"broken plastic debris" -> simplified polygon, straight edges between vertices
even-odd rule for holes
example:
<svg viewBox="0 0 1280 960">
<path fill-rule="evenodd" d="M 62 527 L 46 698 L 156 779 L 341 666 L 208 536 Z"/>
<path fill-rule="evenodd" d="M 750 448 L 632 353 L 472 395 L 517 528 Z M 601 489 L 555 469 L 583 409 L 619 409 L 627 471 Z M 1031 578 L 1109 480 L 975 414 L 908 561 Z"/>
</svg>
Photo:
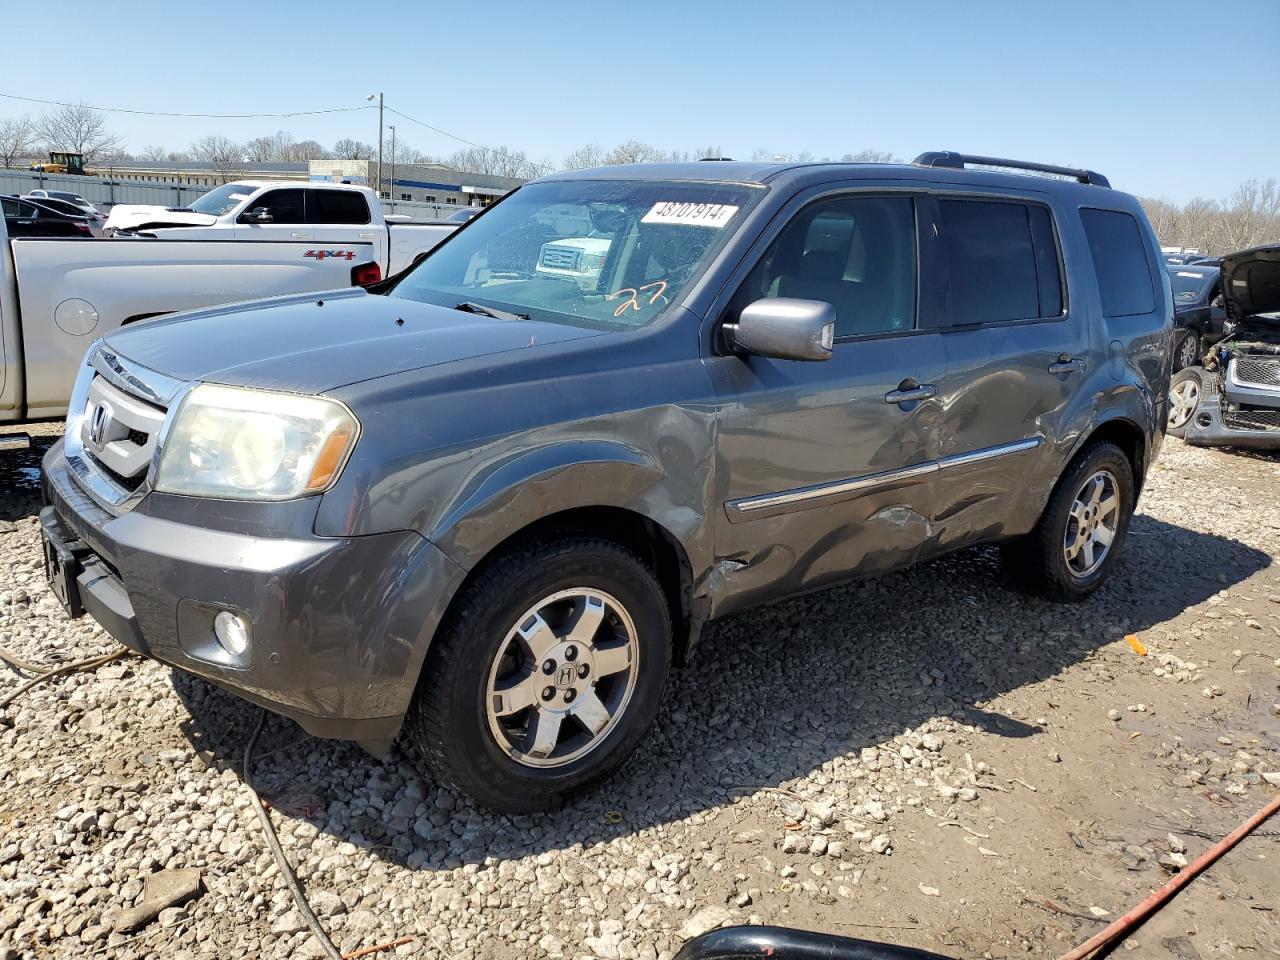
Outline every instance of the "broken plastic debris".
<svg viewBox="0 0 1280 960">
<path fill-rule="evenodd" d="M 1141 641 L 1136 634 L 1129 634 L 1124 638 L 1134 652 L 1140 656 L 1147 656 L 1149 650 Z"/>
</svg>

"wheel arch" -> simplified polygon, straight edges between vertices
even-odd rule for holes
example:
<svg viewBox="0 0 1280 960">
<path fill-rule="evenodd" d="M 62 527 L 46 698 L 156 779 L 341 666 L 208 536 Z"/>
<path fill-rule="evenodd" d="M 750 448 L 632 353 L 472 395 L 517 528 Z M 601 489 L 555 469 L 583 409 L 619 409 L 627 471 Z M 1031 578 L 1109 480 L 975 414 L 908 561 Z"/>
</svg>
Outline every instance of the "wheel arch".
<svg viewBox="0 0 1280 960">
<path fill-rule="evenodd" d="M 1110 442 L 1118 446 L 1128 459 L 1133 472 L 1135 495 L 1141 492 L 1148 464 L 1148 444 L 1146 432 L 1135 421 L 1119 414 L 1099 424 L 1083 436 L 1072 451 L 1068 464 L 1074 461 L 1081 451 L 1098 442 Z"/>
<path fill-rule="evenodd" d="M 444 613 L 443 622 L 475 579 L 498 557 L 536 541 L 550 541 L 584 535 L 618 544 L 636 554 L 655 575 L 667 600 L 672 619 L 673 655 L 678 663 L 685 660 L 705 617 L 702 607 L 694 597 L 692 564 L 685 546 L 675 534 L 661 523 L 643 513 L 622 506 L 597 504 L 571 507 L 540 517 L 511 532 L 495 543 L 471 565 Z"/>
</svg>

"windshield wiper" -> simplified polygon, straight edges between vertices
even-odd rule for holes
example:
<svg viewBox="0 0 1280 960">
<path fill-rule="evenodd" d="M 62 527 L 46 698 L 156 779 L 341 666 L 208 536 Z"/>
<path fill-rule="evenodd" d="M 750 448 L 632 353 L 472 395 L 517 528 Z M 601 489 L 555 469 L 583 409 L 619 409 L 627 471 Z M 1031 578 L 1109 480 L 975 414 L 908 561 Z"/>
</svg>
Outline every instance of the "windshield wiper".
<svg viewBox="0 0 1280 960">
<path fill-rule="evenodd" d="M 454 309 L 461 311 L 489 317 L 495 319 L 513 321 L 517 320 L 526 321 L 530 319 L 528 315 L 504 311 L 471 301 L 465 301 L 456 305 Z"/>
</svg>

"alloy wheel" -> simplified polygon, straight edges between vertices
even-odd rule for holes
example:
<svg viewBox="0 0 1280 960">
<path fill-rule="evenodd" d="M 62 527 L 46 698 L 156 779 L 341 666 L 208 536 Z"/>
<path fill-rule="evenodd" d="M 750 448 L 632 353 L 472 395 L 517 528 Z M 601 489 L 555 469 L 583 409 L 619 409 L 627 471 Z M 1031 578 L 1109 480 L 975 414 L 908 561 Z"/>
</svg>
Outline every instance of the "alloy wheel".
<svg viewBox="0 0 1280 960">
<path fill-rule="evenodd" d="M 540 768 L 557 767 L 574 762 L 599 747 L 614 729 L 631 701 L 637 679 L 639 650 L 634 622 L 620 602 L 604 591 L 577 586 L 551 594 L 531 606 L 510 630 L 490 667 L 485 706 L 489 729 L 500 749 L 519 764 Z"/>
<path fill-rule="evenodd" d="M 1180 428 L 1188 422 L 1198 406 L 1200 398 L 1200 386 L 1194 378 L 1188 378 L 1176 384 L 1170 391 L 1170 409 L 1168 426 L 1174 428 Z"/>
<path fill-rule="evenodd" d="M 1187 368 L 1195 365 L 1198 358 L 1198 339 L 1196 333 L 1189 333 L 1180 341 L 1178 359 L 1180 368 Z"/>
<path fill-rule="evenodd" d="M 1099 470 L 1086 479 L 1076 494 L 1070 509 L 1063 547 L 1064 555 L 1069 570 L 1074 577 L 1082 579 L 1094 573 L 1106 559 L 1117 534 L 1120 522 L 1120 499 L 1119 486 L 1115 477 L 1109 470 Z"/>
</svg>

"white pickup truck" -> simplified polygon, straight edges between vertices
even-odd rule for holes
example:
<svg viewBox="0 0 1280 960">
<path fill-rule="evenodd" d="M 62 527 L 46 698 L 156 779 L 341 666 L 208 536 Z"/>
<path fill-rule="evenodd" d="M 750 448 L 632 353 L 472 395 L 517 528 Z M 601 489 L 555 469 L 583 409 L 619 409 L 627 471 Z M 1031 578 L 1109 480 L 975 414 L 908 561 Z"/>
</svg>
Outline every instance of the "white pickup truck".
<svg viewBox="0 0 1280 960">
<path fill-rule="evenodd" d="M 314 243 L 302 239 L 281 242 L 30 238 L 10 239 L 0 219 L 0 424 L 63 416 L 79 364 L 90 342 L 122 325 L 158 315 L 260 298 L 313 293 L 371 282 L 381 276 L 373 241 L 327 243 L 325 257 L 317 256 Z"/>
<path fill-rule="evenodd" d="M 104 225 L 104 236 L 142 236 L 169 239 L 310 241 L 321 256 L 332 243 L 368 242 L 374 245 L 377 262 L 386 277 L 399 272 L 459 227 L 460 223 L 387 221 L 373 189 L 350 184 L 260 180 L 242 180 L 219 186 L 182 209 L 157 206 L 119 205 L 112 208 Z"/>
</svg>

